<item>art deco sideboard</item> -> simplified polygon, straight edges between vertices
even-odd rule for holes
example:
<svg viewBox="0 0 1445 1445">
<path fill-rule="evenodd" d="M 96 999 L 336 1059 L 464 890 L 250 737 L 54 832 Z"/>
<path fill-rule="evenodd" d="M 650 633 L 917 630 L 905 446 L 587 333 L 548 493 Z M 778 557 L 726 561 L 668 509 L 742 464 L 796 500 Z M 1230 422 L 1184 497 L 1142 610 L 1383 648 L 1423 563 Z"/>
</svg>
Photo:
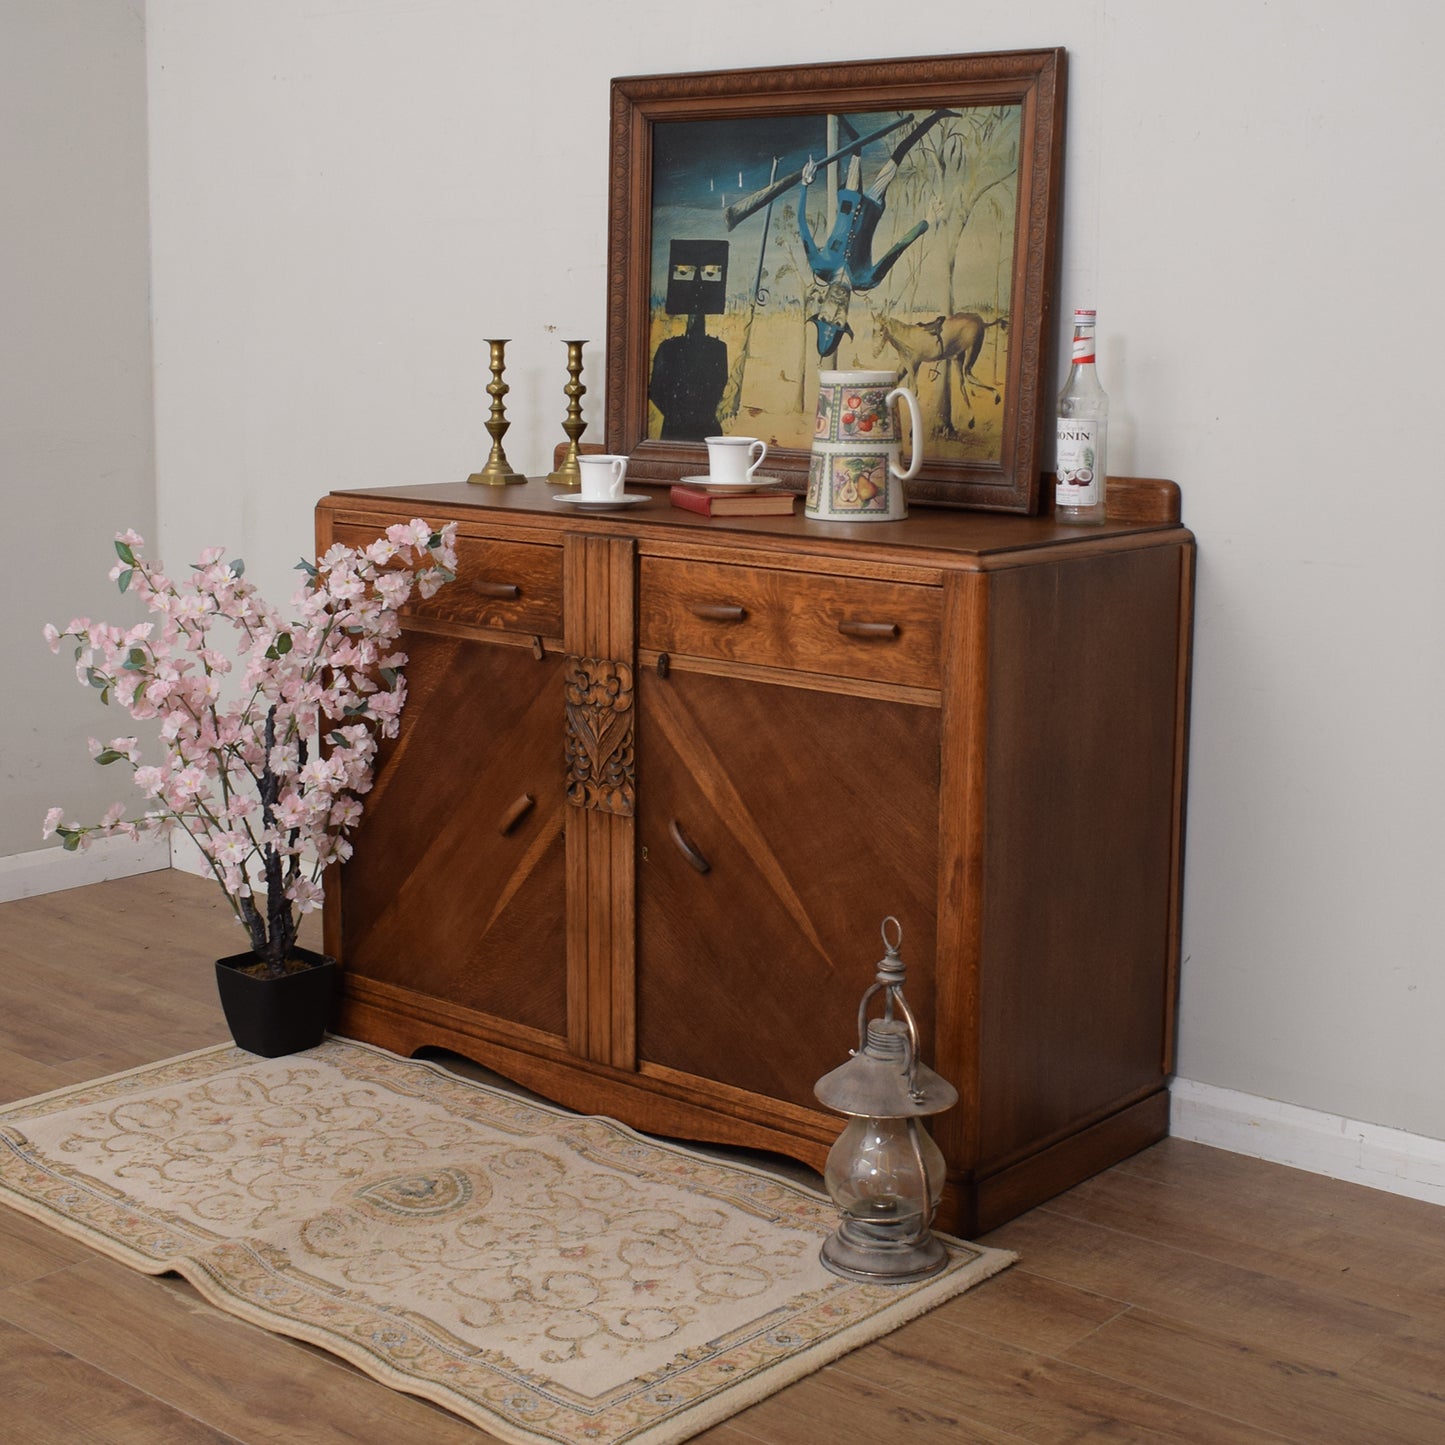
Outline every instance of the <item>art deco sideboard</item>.
<svg viewBox="0 0 1445 1445">
<path fill-rule="evenodd" d="M 704 519 L 657 498 L 633 511 L 579 515 L 545 482 L 494 488 L 461 484 L 332 493 L 317 506 L 317 544 L 368 542 L 397 519 L 459 522 L 459 580 L 406 612 L 409 696 L 399 738 L 386 749 L 351 861 L 328 884 L 325 940 L 346 970 L 341 1032 L 408 1054 L 429 1046 L 458 1052 L 565 1106 L 615 1116 L 647 1132 L 774 1150 L 820 1166 L 842 1123 L 815 1102 L 812 1085 L 855 1045 L 858 1001 L 882 953 L 881 920 L 896 915 L 927 1061 L 958 1087 L 961 1103 L 932 1122 L 950 1171 L 939 1227 L 971 1233 L 996 1225 L 1166 1133 L 1177 966 L 1193 551 L 1172 483 L 1118 480 L 1106 526 L 1071 530 L 1045 518 L 931 510 L 888 525 L 818 524 L 801 517 Z"/>
</svg>

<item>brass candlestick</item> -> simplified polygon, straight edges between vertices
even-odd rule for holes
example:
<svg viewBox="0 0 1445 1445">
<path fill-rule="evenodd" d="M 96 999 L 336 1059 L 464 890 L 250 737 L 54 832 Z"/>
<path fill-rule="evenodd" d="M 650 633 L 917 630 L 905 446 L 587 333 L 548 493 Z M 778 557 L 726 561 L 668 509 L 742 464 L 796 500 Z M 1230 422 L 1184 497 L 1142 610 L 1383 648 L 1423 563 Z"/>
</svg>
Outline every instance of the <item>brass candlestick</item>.
<svg viewBox="0 0 1445 1445">
<path fill-rule="evenodd" d="M 563 391 L 569 399 L 563 429 L 568 438 L 568 446 L 562 461 L 547 479 L 552 483 L 565 486 L 580 486 L 581 479 L 578 461 L 579 441 L 587 425 L 583 418 L 580 399 L 587 389 L 581 382 L 583 340 L 569 340 L 564 342 L 567 349 L 567 369 L 569 380 Z"/>
<path fill-rule="evenodd" d="M 500 485 L 523 483 L 526 477 L 512 469 L 505 455 L 501 440 L 510 424 L 505 415 L 503 398 L 510 389 L 502 378 L 505 364 L 504 351 L 508 339 L 492 339 L 487 342 L 490 349 L 490 369 L 493 379 L 486 389 L 493 400 L 486 428 L 493 440 L 490 455 L 482 470 L 470 475 L 467 480 L 471 484 Z"/>
</svg>

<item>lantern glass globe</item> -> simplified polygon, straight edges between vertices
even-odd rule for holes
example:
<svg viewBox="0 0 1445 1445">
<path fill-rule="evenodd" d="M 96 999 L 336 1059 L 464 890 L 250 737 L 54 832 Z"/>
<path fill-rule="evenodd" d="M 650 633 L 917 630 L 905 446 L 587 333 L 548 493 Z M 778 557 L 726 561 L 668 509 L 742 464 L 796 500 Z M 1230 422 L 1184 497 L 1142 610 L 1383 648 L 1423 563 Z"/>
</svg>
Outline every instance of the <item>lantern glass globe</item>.
<svg viewBox="0 0 1445 1445">
<path fill-rule="evenodd" d="M 926 1202 L 936 1203 L 942 1192 L 946 1169 L 944 1157 L 924 1127 L 914 1118 L 852 1117 L 830 1151 L 824 1171 L 825 1187 L 834 1202 L 845 1215 L 863 1224 L 886 1225 L 907 1230 L 925 1229 L 931 1220 L 922 1217 Z M 918 1168 L 921 1154 L 924 1172 Z"/>
</svg>

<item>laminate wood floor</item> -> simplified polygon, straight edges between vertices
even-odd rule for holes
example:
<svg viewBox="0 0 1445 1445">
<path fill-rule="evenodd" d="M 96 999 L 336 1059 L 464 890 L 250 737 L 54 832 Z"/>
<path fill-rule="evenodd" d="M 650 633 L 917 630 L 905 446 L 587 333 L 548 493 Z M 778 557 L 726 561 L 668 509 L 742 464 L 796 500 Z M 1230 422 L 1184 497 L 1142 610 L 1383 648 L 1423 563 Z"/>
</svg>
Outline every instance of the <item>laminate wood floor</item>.
<svg viewBox="0 0 1445 1445">
<path fill-rule="evenodd" d="M 1440 1208 L 1170 1139 L 986 1236 L 985 1242 L 1017 1249 L 1022 1261 L 999 1277 L 696 1438 L 710 1445 L 807 1445 L 904 1439 L 911 1445 L 1099 1440 L 1231 1445 L 1254 1442 L 1445 1443 L 1445 1213 Z M 0 1206 L 0 1438 L 17 1445 L 284 1442 L 288 1445 L 477 1445 L 492 1438 L 432 1406 L 387 1389 L 321 1352 L 250 1326 L 206 1305 L 184 1281 L 138 1275 Z M 209 960 L 236 950 L 240 934 L 211 883 L 174 871 L 0 905 L 0 1099 L 16 1099 L 225 1040 Z"/>
</svg>

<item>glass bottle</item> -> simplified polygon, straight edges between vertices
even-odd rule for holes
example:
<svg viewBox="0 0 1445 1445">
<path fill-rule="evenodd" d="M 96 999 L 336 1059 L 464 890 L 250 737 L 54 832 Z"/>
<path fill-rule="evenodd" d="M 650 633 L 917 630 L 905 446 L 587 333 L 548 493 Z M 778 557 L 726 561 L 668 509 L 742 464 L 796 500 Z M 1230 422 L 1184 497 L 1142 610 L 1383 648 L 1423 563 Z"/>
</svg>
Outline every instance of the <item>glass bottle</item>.
<svg viewBox="0 0 1445 1445">
<path fill-rule="evenodd" d="M 1099 525 L 1105 521 L 1105 502 L 1108 399 L 1100 383 L 1095 366 L 1095 310 L 1075 310 L 1071 368 L 1059 397 L 1057 410 L 1056 519 L 1066 523 Z"/>
</svg>

